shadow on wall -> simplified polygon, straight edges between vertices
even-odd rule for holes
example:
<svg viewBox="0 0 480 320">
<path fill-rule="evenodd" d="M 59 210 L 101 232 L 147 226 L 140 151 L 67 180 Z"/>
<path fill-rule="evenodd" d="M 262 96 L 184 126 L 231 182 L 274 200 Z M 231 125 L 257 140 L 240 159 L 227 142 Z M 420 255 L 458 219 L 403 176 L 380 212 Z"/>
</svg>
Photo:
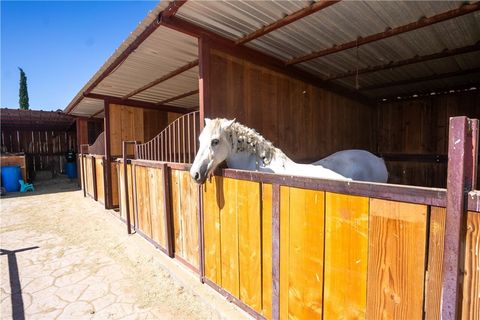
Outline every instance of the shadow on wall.
<svg viewBox="0 0 480 320">
<path fill-rule="evenodd" d="M 0 255 L 7 255 L 8 258 L 9 274 L 11 294 L 12 315 L 14 320 L 24 320 L 25 318 L 24 307 L 22 295 L 21 284 L 18 267 L 16 255 L 18 253 L 35 249 L 40 248 L 37 246 L 33 246 L 35 247 L 30 247 L 16 250 L 12 250 L 0 249 Z"/>
</svg>

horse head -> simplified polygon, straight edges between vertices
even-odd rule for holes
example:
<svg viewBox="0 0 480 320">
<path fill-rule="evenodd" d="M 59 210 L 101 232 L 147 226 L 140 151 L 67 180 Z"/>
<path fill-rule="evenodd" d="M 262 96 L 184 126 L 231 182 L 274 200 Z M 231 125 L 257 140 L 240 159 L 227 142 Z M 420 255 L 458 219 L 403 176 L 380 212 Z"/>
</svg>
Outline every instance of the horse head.
<svg viewBox="0 0 480 320">
<path fill-rule="evenodd" d="M 212 119 L 205 118 L 205 126 L 199 137 L 199 149 L 190 170 L 190 174 L 193 180 L 199 184 L 203 184 L 207 178 L 216 168 L 220 164 L 228 158 L 231 148 L 231 141 L 228 140 L 229 135 L 227 131 L 236 120 L 218 119 Z"/>
</svg>

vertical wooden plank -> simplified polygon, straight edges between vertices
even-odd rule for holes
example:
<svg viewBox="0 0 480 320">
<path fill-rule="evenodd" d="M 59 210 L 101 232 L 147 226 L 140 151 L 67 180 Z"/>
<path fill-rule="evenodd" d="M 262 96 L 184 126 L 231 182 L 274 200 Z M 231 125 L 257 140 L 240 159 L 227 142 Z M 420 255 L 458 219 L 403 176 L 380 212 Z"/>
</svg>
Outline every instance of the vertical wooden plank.
<svg viewBox="0 0 480 320">
<path fill-rule="evenodd" d="M 262 314 L 268 319 L 272 319 L 272 185 L 268 184 L 262 184 Z"/>
<path fill-rule="evenodd" d="M 467 228 L 465 240 L 465 269 L 463 287 L 462 315 L 462 319 L 470 319 L 468 320 L 480 319 L 480 248 L 480 213 L 476 212 L 468 212 L 467 221 Z"/>
<path fill-rule="evenodd" d="M 290 268 L 289 264 L 290 258 L 289 256 L 290 252 L 290 194 L 290 187 L 281 186 L 280 189 L 280 278 L 279 289 L 280 293 L 279 302 L 280 303 L 279 314 L 279 319 L 287 319 L 289 314 L 289 278 Z M 272 299 L 272 319 L 275 319 L 274 312 L 275 305 Z M 272 255 L 272 265 L 274 259 Z M 272 292 L 274 289 L 272 286 Z"/>
<path fill-rule="evenodd" d="M 117 167 L 118 169 L 118 163 L 114 161 L 113 160 L 110 164 L 111 168 L 111 174 L 112 184 L 111 182 L 112 190 L 112 206 L 114 207 L 118 207 L 119 205 L 119 187 L 118 183 L 119 181 L 118 176 L 118 172 Z"/>
<path fill-rule="evenodd" d="M 220 241 L 221 237 L 220 236 L 220 212 L 217 200 L 217 184 L 221 184 L 224 178 L 220 177 L 214 177 L 214 178 L 207 180 L 203 187 L 204 223 L 205 260 L 205 277 L 222 287 L 222 279 Z"/>
<path fill-rule="evenodd" d="M 429 238 L 428 251 L 428 260 L 426 276 L 425 303 L 425 320 L 441 319 L 441 301 L 442 279 L 442 271 L 444 243 L 445 223 L 446 209 L 438 207 L 431 207 L 430 212 Z"/>
<path fill-rule="evenodd" d="M 180 174 L 180 171 L 176 170 L 171 170 L 171 192 L 172 206 L 173 216 L 174 232 L 175 250 L 175 254 L 184 257 L 184 248 L 182 220 L 181 205 L 182 200 L 181 197 Z"/>
<path fill-rule="evenodd" d="M 106 185 L 104 179 L 105 175 L 104 168 L 104 163 L 105 163 L 103 158 L 97 158 L 93 157 L 92 159 L 95 163 L 96 186 L 97 194 L 97 201 L 102 202 L 100 203 L 105 204 L 106 199 L 105 188 Z"/>
<path fill-rule="evenodd" d="M 237 183 L 238 192 L 237 197 L 238 227 L 239 241 L 239 258 L 240 298 L 239 299 L 260 313 L 262 308 L 261 255 L 261 215 L 260 206 L 261 196 L 260 191 L 261 185 L 257 182 L 244 181 L 240 180 Z"/>
<path fill-rule="evenodd" d="M 165 219 L 164 201 L 163 190 L 163 173 L 161 169 L 157 168 L 148 168 L 149 184 L 149 191 L 150 209 L 151 221 L 152 239 L 159 244 L 164 248 L 166 248 Z"/>
<path fill-rule="evenodd" d="M 217 186 L 217 196 L 221 202 L 220 206 L 221 240 L 220 251 L 221 249 L 222 277 L 222 287 L 236 297 L 239 297 L 239 256 L 238 251 L 239 247 L 238 230 L 237 199 L 237 180 L 224 177 L 222 189 Z"/>
<path fill-rule="evenodd" d="M 199 257 L 198 253 L 199 247 L 199 241 L 198 200 L 198 189 L 197 184 L 193 182 L 188 171 L 181 171 L 180 173 L 182 197 L 182 209 L 181 213 L 183 222 L 182 226 L 183 236 L 183 243 L 184 249 L 183 256 L 192 266 L 199 267 Z"/>
<path fill-rule="evenodd" d="M 370 206 L 369 246 L 368 263 L 367 308 L 367 317 L 375 319 L 383 318 L 398 319 L 421 319 L 423 311 L 424 274 L 425 266 L 426 222 L 427 206 L 423 205 L 405 203 L 374 199 L 370 199 Z"/>
<path fill-rule="evenodd" d="M 331 193 L 326 193 L 325 232 L 324 313 L 324 319 L 364 319 L 366 310 L 367 267 L 368 251 L 368 230 L 369 198 Z"/>
<path fill-rule="evenodd" d="M 288 317 L 295 319 L 317 319 L 322 317 L 322 305 L 323 301 L 322 292 L 323 287 L 324 223 L 325 197 L 324 192 L 294 188 L 290 188 L 289 251 L 289 273 L 288 296 Z"/>
<path fill-rule="evenodd" d="M 147 168 L 140 166 L 136 166 L 136 190 L 138 217 L 138 226 L 141 231 L 146 235 L 151 238 L 152 237 L 151 230 L 151 224 L 150 203 L 149 199 L 150 195 L 149 184 L 149 179 L 147 171 Z"/>
</svg>

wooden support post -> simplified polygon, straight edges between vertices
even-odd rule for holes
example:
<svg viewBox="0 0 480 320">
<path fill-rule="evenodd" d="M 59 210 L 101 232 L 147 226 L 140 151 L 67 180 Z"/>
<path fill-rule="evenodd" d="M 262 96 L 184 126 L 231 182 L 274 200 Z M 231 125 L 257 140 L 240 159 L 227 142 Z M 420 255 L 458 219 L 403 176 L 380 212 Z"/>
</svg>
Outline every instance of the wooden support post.
<svg viewBox="0 0 480 320">
<path fill-rule="evenodd" d="M 80 156 L 81 174 L 81 181 L 83 190 L 83 194 L 85 198 L 86 196 L 86 191 L 85 170 L 85 166 L 86 158 L 83 152 L 83 149 L 86 145 L 88 148 L 88 144 L 82 144 L 78 147 L 80 148 L 80 152 L 81 158 Z"/>
<path fill-rule="evenodd" d="M 170 190 L 170 184 L 171 186 L 170 180 L 169 169 L 167 163 L 163 163 L 162 166 L 163 177 L 164 199 L 165 224 L 166 246 L 167 253 L 170 258 L 174 258 L 174 231 L 173 220 L 172 209 L 170 201 L 171 197 Z"/>
<path fill-rule="evenodd" d="M 137 144 L 137 141 L 123 141 L 122 146 L 122 152 L 124 168 L 124 186 L 125 200 L 126 210 L 125 208 L 126 215 L 127 233 L 129 234 L 133 233 L 131 231 L 130 210 L 129 204 L 128 189 L 128 177 L 127 156 L 127 145 L 130 144 Z"/>
<path fill-rule="evenodd" d="M 91 159 L 92 173 L 93 186 L 93 190 L 94 194 L 93 194 L 95 202 L 96 201 L 98 201 L 97 183 L 96 170 L 96 166 L 95 159 L 93 156 L 89 159 Z"/>
<path fill-rule="evenodd" d="M 200 127 L 200 131 L 203 129 L 205 116 L 211 116 L 210 89 L 210 64 L 211 58 L 210 45 L 209 41 L 206 37 L 202 37 L 198 39 L 199 43 L 199 97 Z"/>
<path fill-rule="evenodd" d="M 280 320 L 280 184 L 273 184 L 272 187 L 272 320 Z"/>
<path fill-rule="evenodd" d="M 112 183 L 111 166 L 111 158 L 110 135 L 110 104 L 108 100 L 104 100 L 104 110 L 105 116 L 104 120 L 105 136 L 105 161 L 106 163 L 104 168 L 105 174 L 105 179 L 104 183 L 105 187 L 105 209 L 113 209 Z"/>
<path fill-rule="evenodd" d="M 471 120 L 465 117 L 454 117 L 450 119 L 449 132 L 449 147 L 448 162 L 447 185 L 447 201 L 443 268 L 442 301 L 442 319 L 461 319 L 461 309 L 465 246 L 461 244 L 465 240 L 466 226 L 466 197 L 468 193 L 474 185 L 473 177 L 475 176 L 476 164 L 474 161 L 475 156 L 473 150 L 476 145 L 475 139 L 478 138 L 478 120 Z M 474 131 L 476 131 L 476 137 L 474 137 Z"/>
</svg>

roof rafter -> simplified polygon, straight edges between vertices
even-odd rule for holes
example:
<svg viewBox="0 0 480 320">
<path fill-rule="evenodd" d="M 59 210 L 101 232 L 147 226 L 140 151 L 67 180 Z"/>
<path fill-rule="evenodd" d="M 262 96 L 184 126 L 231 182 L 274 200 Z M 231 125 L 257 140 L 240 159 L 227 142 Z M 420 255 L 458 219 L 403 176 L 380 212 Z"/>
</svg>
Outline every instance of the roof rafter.
<svg viewBox="0 0 480 320">
<path fill-rule="evenodd" d="M 319 0 L 321 1 L 314 2 L 308 6 L 293 13 L 285 16 L 285 17 L 261 28 L 235 41 L 235 44 L 240 45 L 244 44 L 255 39 L 275 30 L 305 17 L 309 15 L 324 9 L 342 0 Z"/>
<path fill-rule="evenodd" d="M 180 74 L 196 66 L 198 66 L 198 59 L 196 59 L 177 69 L 176 69 L 169 73 L 157 79 L 156 79 L 149 83 L 133 91 L 122 97 L 122 99 L 127 99 L 139 93 L 159 84 Z"/>
<path fill-rule="evenodd" d="M 367 86 L 359 89 L 363 91 L 386 88 L 413 83 L 440 79 L 466 75 L 474 73 L 480 72 L 480 67 L 476 68 L 465 70 L 461 70 L 452 72 L 437 74 L 429 76 L 422 77 L 402 80 L 393 82 L 385 83 L 378 85 Z"/>
<path fill-rule="evenodd" d="M 480 88 L 480 82 L 477 83 L 473 83 L 469 85 L 464 84 L 459 86 L 449 87 L 440 87 L 427 90 L 416 91 L 409 93 L 405 93 L 381 97 L 377 99 L 379 103 L 385 103 L 415 99 L 428 96 L 433 97 L 448 94 L 462 93 L 461 94 L 477 93 Z"/>
<path fill-rule="evenodd" d="M 129 99 L 124 100 L 119 97 L 112 96 L 100 94 L 90 93 L 90 94 L 83 95 L 87 98 L 97 99 L 107 101 L 111 103 L 128 106 L 159 110 L 169 112 L 182 113 L 188 113 L 191 108 L 184 108 L 180 107 L 154 103 L 135 100 Z"/>
<path fill-rule="evenodd" d="M 351 41 L 325 49 L 314 52 L 285 61 L 286 65 L 293 65 L 342 51 L 360 46 L 366 44 L 384 39 L 407 32 L 411 31 L 451 19 L 480 10 L 480 2 L 474 2 L 476 3 L 465 4 L 460 7 L 459 8 L 444 12 L 428 18 L 424 18 L 414 22 L 381 32 L 363 37 L 359 37 L 355 40 Z"/>
<path fill-rule="evenodd" d="M 416 56 L 412 58 L 397 61 L 393 61 L 389 63 L 375 66 L 370 66 L 362 69 L 356 70 L 351 70 L 346 72 L 333 75 L 324 79 L 328 81 L 354 76 L 358 74 L 362 74 L 400 67 L 403 66 L 431 60 L 439 59 L 461 54 L 468 53 L 480 50 L 480 41 L 475 44 L 469 46 L 461 47 L 453 49 L 445 49 L 439 52 L 427 55 L 421 56 Z"/>
<path fill-rule="evenodd" d="M 324 81 L 318 77 L 300 69 L 294 66 L 286 66 L 283 61 L 275 57 L 245 46 L 239 46 L 233 41 L 183 19 L 177 17 L 173 17 L 160 23 L 164 26 L 176 30 L 194 37 L 208 39 L 212 46 L 229 54 L 245 59 L 254 60 L 259 64 L 266 66 L 280 73 L 287 74 L 292 77 L 309 83 L 322 89 L 326 89 L 366 104 L 370 104 L 374 101 L 359 92 L 334 83 Z"/>
<path fill-rule="evenodd" d="M 200 93 L 199 92 L 199 90 L 197 89 L 179 95 L 159 102 L 157 105 L 163 105 L 167 103 L 181 99 L 192 95 Z"/>
</svg>

